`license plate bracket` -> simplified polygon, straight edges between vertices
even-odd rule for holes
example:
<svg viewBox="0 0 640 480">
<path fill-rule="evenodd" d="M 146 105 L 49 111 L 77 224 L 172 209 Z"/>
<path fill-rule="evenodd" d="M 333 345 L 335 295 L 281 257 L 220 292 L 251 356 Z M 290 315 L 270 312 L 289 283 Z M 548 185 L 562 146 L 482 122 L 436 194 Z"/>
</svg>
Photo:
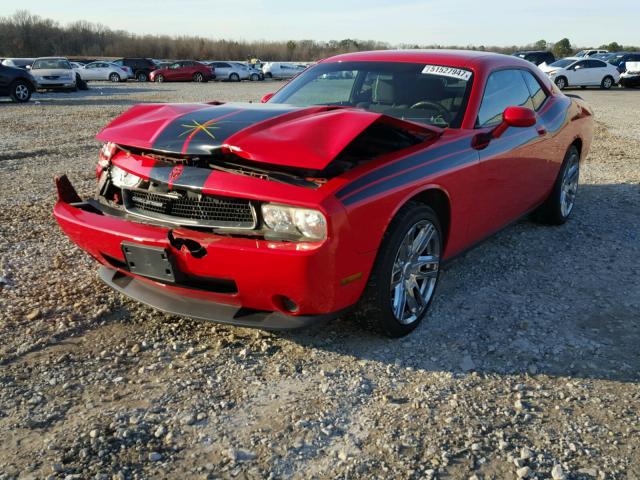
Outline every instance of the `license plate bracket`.
<svg viewBox="0 0 640 480">
<path fill-rule="evenodd" d="M 173 259 L 166 249 L 127 242 L 122 242 L 121 247 L 128 267 L 131 272 L 135 274 L 170 283 L 175 283 L 175 271 Z"/>
</svg>

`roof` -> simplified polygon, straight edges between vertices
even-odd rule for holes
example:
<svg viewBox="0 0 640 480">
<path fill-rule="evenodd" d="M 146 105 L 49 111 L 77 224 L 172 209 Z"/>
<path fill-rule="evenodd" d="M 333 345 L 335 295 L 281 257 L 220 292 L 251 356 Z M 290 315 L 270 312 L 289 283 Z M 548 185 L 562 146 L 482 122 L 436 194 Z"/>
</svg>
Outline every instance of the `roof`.
<svg viewBox="0 0 640 480">
<path fill-rule="evenodd" d="M 423 63 L 450 66 L 458 68 L 466 68 L 478 71 L 507 66 L 523 66 L 530 67 L 530 63 L 523 59 L 516 56 L 499 54 L 490 52 L 467 50 L 451 50 L 441 49 L 427 50 L 414 49 L 410 50 L 384 50 L 348 53 L 327 58 L 320 63 L 369 61 L 390 62 Z"/>
</svg>

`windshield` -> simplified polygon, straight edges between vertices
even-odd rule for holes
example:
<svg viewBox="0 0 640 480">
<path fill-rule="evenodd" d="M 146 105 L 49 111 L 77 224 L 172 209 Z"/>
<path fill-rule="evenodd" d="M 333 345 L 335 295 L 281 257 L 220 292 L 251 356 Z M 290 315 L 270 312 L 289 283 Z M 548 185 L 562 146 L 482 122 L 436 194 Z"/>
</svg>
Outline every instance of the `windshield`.
<svg viewBox="0 0 640 480">
<path fill-rule="evenodd" d="M 39 59 L 34 62 L 32 66 L 32 70 L 43 69 L 71 69 L 71 65 L 69 63 L 66 59 Z"/>
<path fill-rule="evenodd" d="M 564 68 L 570 65 L 576 61 L 575 59 L 562 59 L 550 64 L 551 67 Z"/>
<path fill-rule="evenodd" d="M 284 103 L 297 106 L 328 105 L 354 107 L 403 119 L 443 127 L 459 128 L 465 111 L 472 81 L 472 74 L 470 70 L 434 65 L 393 62 L 336 62 L 318 64 L 304 71 L 272 97 L 269 103 Z"/>
</svg>

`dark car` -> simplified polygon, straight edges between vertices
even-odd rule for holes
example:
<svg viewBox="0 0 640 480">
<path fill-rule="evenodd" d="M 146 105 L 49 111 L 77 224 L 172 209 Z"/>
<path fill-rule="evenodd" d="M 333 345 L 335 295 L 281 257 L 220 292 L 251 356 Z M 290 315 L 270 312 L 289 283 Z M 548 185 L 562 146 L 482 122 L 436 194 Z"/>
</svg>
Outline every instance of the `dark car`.
<svg viewBox="0 0 640 480">
<path fill-rule="evenodd" d="M 616 52 L 609 57 L 606 61 L 611 64 L 617 67 L 617 68 L 620 73 L 624 73 L 626 70 L 626 62 L 636 62 L 640 61 L 640 52 Z"/>
<path fill-rule="evenodd" d="M 555 57 L 552 52 L 546 51 L 520 51 L 518 52 L 514 52 L 512 55 L 526 60 L 537 65 L 544 63 L 550 64 L 555 62 Z"/>
<path fill-rule="evenodd" d="M 31 95 L 35 90 L 35 85 L 32 76 L 25 70 L 19 68 L 0 65 L 0 96 L 9 96 L 14 102 L 23 103 L 29 101 Z"/>
<path fill-rule="evenodd" d="M 157 68 L 155 63 L 151 60 L 147 58 L 124 58 L 111 62 L 121 66 L 125 66 L 130 68 L 133 72 L 134 77 L 140 82 L 144 82 L 148 81 L 150 73 Z"/>
<path fill-rule="evenodd" d="M 191 60 L 183 60 L 172 63 L 167 67 L 157 69 L 150 73 L 149 80 L 161 83 L 167 81 L 184 81 L 205 82 L 213 79 L 213 72 L 212 68 L 199 62 Z"/>
</svg>

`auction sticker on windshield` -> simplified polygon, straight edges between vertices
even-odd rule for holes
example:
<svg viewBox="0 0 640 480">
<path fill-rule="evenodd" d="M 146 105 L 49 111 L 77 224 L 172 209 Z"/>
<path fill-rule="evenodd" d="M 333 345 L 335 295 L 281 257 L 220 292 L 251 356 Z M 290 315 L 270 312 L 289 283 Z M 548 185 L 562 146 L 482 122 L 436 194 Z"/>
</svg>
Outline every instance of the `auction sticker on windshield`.
<svg viewBox="0 0 640 480">
<path fill-rule="evenodd" d="M 472 72 L 462 69 L 450 67 L 434 65 L 425 65 L 422 71 L 422 74 L 440 75 L 467 81 L 471 78 Z"/>
</svg>

